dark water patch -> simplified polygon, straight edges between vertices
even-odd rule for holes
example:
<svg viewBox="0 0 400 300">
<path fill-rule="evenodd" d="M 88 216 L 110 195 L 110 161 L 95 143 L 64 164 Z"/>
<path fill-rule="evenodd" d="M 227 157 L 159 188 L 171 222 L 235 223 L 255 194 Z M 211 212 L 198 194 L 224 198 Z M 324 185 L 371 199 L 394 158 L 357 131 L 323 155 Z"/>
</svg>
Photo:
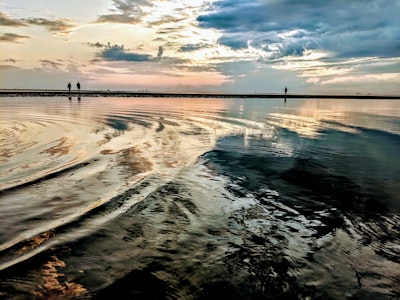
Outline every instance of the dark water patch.
<svg viewBox="0 0 400 300">
<path fill-rule="evenodd" d="M 122 278 L 117 280 L 109 286 L 96 294 L 92 299 L 110 299 L 118 295 L 118 299 L 166 299 L 169 294 L 167 290 L 167 285 L 164 281 L 157 278 L 153 273 L 165 269 L 156 263 L 153 263 L 141 270 L 134 270 Z"/>
<path fill-rule="evenodd" d="M 243 232 L 247 232 L 249 242 L 278 257 L 284 253 L 291 253 L 284 263 L 289 271 L 281 273 L 267 286 L 287 285 L 294 294 L 286 293 L 287 297 L 295 297 L 303 294 L 312 298 L 327 297 L 334 281 L 341 282 L 355 299 L 380 297 L 384 298 L 394 296 L 396 292 L 387 292 L 394 283 L 395 279 L 386 274 L 387 270 L 383 267 L 377 270 L 375 263 L 368 261 L 375 259 L 387 259 L 387 264 L 400 263 L 397 258 L 400 254 L 396 245 L 399 240 L 400 229 L 397 224 L 398 210 L 390 204 L 398 202 L 398 196 L 381 188 L 373 189 L 366 183 L 380 173 L 368 173 L 368 169 L 374 164 L 378 170 L 386 165 L 372 155 L 373 149 L 366 150 L 356 163 L 349 161 L 349 165 L 341 165 L 348 162 L 347 155 L 352 152 L 355 145 L 366 147 L 370 142 L 364 134 L 359 135 L 326 130 L 321 140 L 303 143 L 306 147 L 290 156 L 280 156 L 268 151 L 262 153 L 249 151 L 252 143 L 248 136 L 246 145 L 239 136 L 217 144 L 217 149 L 204 155 L 206 166 L 216 175 L 222 175 L 229 178 L 226 189 L 239 199 L 254 199 L 256 204 L 253 208 L 245 208 L 234 216 L 237 223 L 244 224 Z M 351 267 L 341 266 L 342 279 L 331 277 L 328 281 L 314 284 L 307 282 L 319 282 L 315 277 L 304 281 L 295 273 L 302 274 L 310 270 L 316 274 L 326 272 L 316 270 L 325 266 L 320 260 L 323 256 L 324 263 L 333 264 L 335 260 L 347 262 L 352 266 L 358 251 L 371 252 L 382 258 L 365 258 L 365 266 L 355 272 Z M 342 236 L 346 237 L 344 244 L 328 250 L 326 248 L 336 236 L 340 241 Z M 328 140 L 342 138 L 346 136 L 353 138 L 347 143 L 323 143 Z M 356 287 L 366 282 L 374 282 L 375 288 L 358 291 Z M 342 151 L 322 150 L 326 145 L 340 145 Z M 269 291 L 279 299 L 285 293 L 277 289 Z M 395 149 L 397 145 L 387 144 L 379 145 L 386 149 Z M 343 294 L 334 292 L 333 299 L 341 299 Z M 291 247 L 294 239 L 299 245 L 296 251 Z M 396 180 L 397 172 L 394 167 L 391 180 Z M 252 267 L 257 268 L 263 261 L 259 261 Z M 352 279 L 346 284 L 342 281 L 346 278 Z M 250 257 L 255 254 L 246 253 L 245 256 Z M 250 251 L 248 247 L 243 247 L 246 251 Z"/>
<path fill-rule="evenodd" d="M 129 124 L 133 124 L 141 126 L 148 128 L 151 128 L 152 124 L 151 122 L 143 119 L 143 117 L 139 117 L 119 115 L 110 115 L 105 119 L 105 123 L 113 128 L 117 130 L 123 131 L 128 129 L 129 128 Z"/>
<path fill-rule="evenodd" d="M 358 129 L 358 133 L 352 133 L 330 130 L 326 134 L 313 148 L 317 151 L 318 155 L 309 156 L 306 152 L 303 158 L 310 158 L 326 168 L 325 169 L 334 176 L 345 176 L 359 187 L 361 194 L 370 195 L 383 205 L 390 209 L 400 210 L 400 200 L 398 196 L 400 188 L 400 162 L 395 158 L 400 149 L 400 136 L 378 130 Z"/>
<path fill-rule="evenodd" d="M 110 117 L 105 120 L 106 124 L 117 130 L 122 131 L 126 130 L 128 129 L 128 125 L 123 121 L 114 117 Z"/>
<path fill-rule="evenodd" d="M 294 164 L 295 160 L 289 157 L 282 157 L 282 158 L 271 155 L 265 155 L 261 156 L 256 154 L 244 153 L 240 151 L 216 150 L 215 151 L 209 152 L 204 156 L 207 161 L 206 165 L 211 169 L 213 169 L 222 174 L 232 175 L 234 180 L 240 182 L 241 186 L 248 190 L 253 191 L 259 188 L 263 183 L 265 184 L 278 177 L 280 173 L 288 169 Z"/>
<path fill-rule="evenodd" d="M 332 174 L 327 167 L 323 166 L 308 159 L 298 159 L 292 168 L 282 173 L 280 177 L 289 183 L 309 190 L 313 195 L 313 199 L 323 202 L 339 209 L 344 212 L 348 212 L 349 215 L 357 214 L 366 218 L 373 217 L 374 215 L 383 213 L 388 210 L 383 203 L 382 203 L 372 195 L 365 194 L 361 192 L 362 188 L 344 176 L 340 175 Z"/>
<path fill-rule="evenodd" d="M 156 132 L 158 132 L 162 131 L 165 127 L 163 123 L 159 122 L 159 125 L 157 129 L 156 128 Z"/>
<path fill-rule="evenodd" d="M 251 239 L 245 243 L 241 249 L 228 253 L 224 260 L 225 269 L 210 277 L 204 285 L 198 299 L 208 299 L 216 297 L 226 299 L 295 299 L 311 297 L 315 295 L 314 286 L 301 286 L 296 283 L 296 279 L 288 273 L 289 269 L 292 265 L 282 256 L 280 251 L 275 251 L 263 245 L 255 246 L 253 242 L 255 238 L 249 237 Z"/>
<path fill-rule="evenodd" d="M 227 141 L 218 141 L 216 150 L 204 157 L 210 158 L 209 168 L 219 168 L 219 173 L 232 175 L 235 180 L 241 179 L 240 185 L 249 191 L 258 189 L 260 184 L 274 187 L 274 183 L 282 187 L 289 182 L 295 190 L 301 189 L 301 193 L 314 194 L 314 199 L 321 197 L 321 201 L 332 201 L 346 209 L 352 209 L 369 216 L 381 213 L 399 202 L 396 191 L 400 188 L 397 183 L 400 178 L 400 165 L 394 159 L 392 164 L 387 160 L 394 156 L 400 149 L 398 144 L 368 136 L 328 130 L 323 138 L 311 141 L 306 138 L 297 137 L 294 141 L 295 153 L 289 156 L 279 155 L 272 151 L 256 152 L 251 151 L 253 143 L 260 144 L 260 140 L 252 141 L 251 136 L 247 137 L 246 146 L 242 136 L 229 137 Z M 260 151 L 263 147 L 255 146 Z M 387 180 L 382 181 L 382 174 Z M 284 133 L 283 140 L 287 138 Z M 267 140 L 265 144 L 271 144 Z M 335 146 L 340 148 L 329 148 Z M 287 188 L 288 192 L 292 188 Z"/>
</svg>

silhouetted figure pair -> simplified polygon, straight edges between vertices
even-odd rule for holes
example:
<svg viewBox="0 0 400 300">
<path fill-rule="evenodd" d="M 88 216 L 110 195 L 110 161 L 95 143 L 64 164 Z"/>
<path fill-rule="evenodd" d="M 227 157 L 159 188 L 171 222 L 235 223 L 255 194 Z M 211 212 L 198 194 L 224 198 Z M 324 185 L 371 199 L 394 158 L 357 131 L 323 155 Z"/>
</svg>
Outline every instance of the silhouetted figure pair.
<svg viewBox="0 0 400 300">
<path fill-rule="evenodd" d="M 69 82 L 67 86 L 69 91 L 70 93 L 71 91 L 71 83 Z M 80 90 L 81 86 L 79 82 L 77 82 L 76 87 L 77 85 L 77 90 Z"/>
</svg>

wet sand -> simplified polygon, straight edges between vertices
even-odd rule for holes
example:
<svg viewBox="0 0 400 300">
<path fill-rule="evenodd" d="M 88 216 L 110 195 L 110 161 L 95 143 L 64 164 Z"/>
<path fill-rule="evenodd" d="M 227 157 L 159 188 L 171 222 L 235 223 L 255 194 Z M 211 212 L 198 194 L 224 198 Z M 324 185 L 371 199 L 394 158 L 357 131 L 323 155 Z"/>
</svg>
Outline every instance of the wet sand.
<svg viewBox="0 0 400 300">
<path fill-rule="evenodd" d="M 292 98 L 343 99 L 400 99 L 400 95 L 383 95 L 361 94 L 305 94 L 289 93 L 285 95 L 284 93 L 244 93 L 194 92 L 176 92 L 126 91 L 98 90 L 83 90 L 79 91 L 75 90 L 70 92 L 66 90 L 28 89 L 0 89 L 0 97 L 19 97 L 23 96 L 30 97 L 107 97 L 161 97 L 174 98 L 178 97 L 191 98 Z"/>
</svg>

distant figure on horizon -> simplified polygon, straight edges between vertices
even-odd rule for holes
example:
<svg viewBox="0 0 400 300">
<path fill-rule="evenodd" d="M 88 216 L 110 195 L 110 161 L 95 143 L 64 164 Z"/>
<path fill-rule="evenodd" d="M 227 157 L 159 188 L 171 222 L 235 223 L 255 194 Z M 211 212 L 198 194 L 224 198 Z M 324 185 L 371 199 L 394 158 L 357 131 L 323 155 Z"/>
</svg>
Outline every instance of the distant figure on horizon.
<svg viewBox="0 0 400 300">
<path fill-rule="evenodd" d="M 284 103 L 286 103 L 287 99 L 286 98 L 287 92 L 288 90 L 286 86 L 284 90 L 285 94 L 284 99 Z"/>
<path fill-rule="evenodd" d="M 81 83 L 77 82 L 77 89 L 80 90 L 80 84 Z"/>
<path fill-rule="evenodd" d="M 68 83 L 68 88 L 70 94 L 71 91 L 71 83 Z"/>
</svg>

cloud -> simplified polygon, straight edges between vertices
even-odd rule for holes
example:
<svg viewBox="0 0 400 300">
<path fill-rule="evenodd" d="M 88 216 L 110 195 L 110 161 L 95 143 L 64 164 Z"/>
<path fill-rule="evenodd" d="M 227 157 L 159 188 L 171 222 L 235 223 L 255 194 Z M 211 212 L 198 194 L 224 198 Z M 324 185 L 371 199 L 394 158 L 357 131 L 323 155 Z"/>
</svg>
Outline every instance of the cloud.
<svg viewBox="0 0 400 300">
<path fill-rule="evenodd" d="M 400 20 L 397 15 L 400 10 L 400 1 L 375 0 L 366 2 L 361 0 L 357 0 L 345 2 L 341 0 L 322 1 L 316 0 L 273 0 L 269 1 L 259 0 L 240 0 L 236 1 L 222 0 L 216 2 L 211 9 L 197 18 L 200 27 L 217 29 L 222 32 L 220 43 L 236 49 L 246 47 L 246 41 L 251 41 L 253 47 L 257 47 L 277 56 L 297 55 L 301 57 L 304 49 L 320 49 L 334 51 L 339 57 L 370 56 L 394 57 L 398 55 L 400 44 L 399 38 L 400 32 Z"/>
<path fill-rule="evenodd" d="M 187 20 L 187 17 L 181 16 L 183 15 L 177 16 L 165 15 L 160 19 L 151 21 L 146 23 L 146 26 L 150 27 L 163 25 L 166 24 L 177 24 L 183 21 Z"/>
<path fill-rule="evenodd" d="M 321 82 L 321 84 L 343 83 L 347 83 L 351 82 L 356 83 L 365 83 L 369 82 L 386 81 L 394 81 L 398 82 L 400 79 L 400 74 L 398 73 L 387 73 L 385 74 L 366 74 L 355 76 L 346 76 L 331 78 Z"/>
<path fill-rule="evenodd" d="M 16 19 L 12 19 L 5 13 L 0 11 L 0 26 L 4 26 L 19 27 L 26 26 L 26 25 L 23 21 Z"/>
<path fill-rule="evenodd" d="M 214 45 L 203 43 L 199 43 L 195 44 L 186 44 L 179 47 L 178 51 L 181 52 L 190 52 L 199 50 L 203 49 L 212 48 L 214 47 Z"/>
<path fill-rule="evenodd" d="M 71 24 L 69 20 L 65 19 L 61 19 L 51 20 L 43 18 L 31 18 L 27 19 L 23 19 L 25 23 L 31 25 L 43 26 L 44 27 L 48 30 L 52 32 L 59 32 L 66 33 L 71 31 L 75 26 Z"/>
<path fill-rule="evenodd" d="M 114 8 L 110 9 L 110 14 L 101 15 L 96 19 L 95 23 L 119 23 L 136 24 L 141 22 L 141 18 L 145 14 L 142 7 L 144 6 L 148 6 L 151 4 L 146 0 L 112 0 Z"/>
<path fill-rule="evenodd" d="M 5 59 L 2 61 L 7 62 L 14 63 L 14 65 L 17 61 L 17 60 L 9 58 L 10 59 Z"/>
<path fill-rule="evenodd" d="M 228 47 L 236 53 L 253 53 L 259 56 L 253 58 L 271 72 L 279 74 L 291 73 L 312 85 L 339 86 L 341 80 L 335 80 L 336 77 L 356 78 L 358 75 L 364 79 L 374 78 L 379 82 L 393 81 L 400 78 L 393 75 L 369 77 L 361 76 L 366 73 L 373 74 L 399 74 L 399 62 L 389 62 L 390 59 L 398 59 L 400 51 L 400 19 L 397 15 L 400 10 L 400 1 L 376 0 L 367 1 L 359 0 L 348 1 L 338 0 L 325 1 L 313 0 L 239 0 L 235 1 L 218 0 L 196 18 L 200 28 L 217 30 L 220 34 L 218 44 Z M 220 65 L 220 72 L 230 75 L 230 68 L 236 68 L 243 59 L 238 58 L 235 63 Z M 250 87 L 251 83 L 239 74 L 232 77 L 237 84 L 246 82 Z M 182 46 L 180 51 L 191 50 L 191 44 L 187 47 Z M 362 58 L 362 63 L 355 62 Z M 253 74 L 248 72 L 242 74 Z"/>
<path fill-rule="evenodd" d="M 44 60 L 40 60 L 44 69 L 59 69 L 64 66 L 64 63 L 60 61 L 53 61 L 46 59 L 42 59 Z"/>
<path fill-rule="evenodd" d="M 99 57 L 105 60 L 110 61 L 123 61 L 140 62 L 144 62 L 153 61 L 153 57 L 151 55 L 135 53 L 133 52 L 129 52 L 129 50 L 125 49 L 124 45 L 112 45 L 109 43 L 106 45 L 98 42 L 96 43 L 89 43 L 89 45 L 102 49 L 98 54 Z"/>
<path fill-rule="evenodd" d="M 20 43 L 21 43 L 20 40 L 23 39 L 31 38 L 28 36 L 20 35 L 12 33 L 5 33 L 1 35 L 0 36 L 0 42 Z"/>
<path fill-rule="evenodd" d="M 254 93 L 252 92 L 263 93 L 267 92 L 274 93 L 283 92 L 284 86 L 288 86 L 293 91 L 304 90 L 306 82 L 303 78 L 298 77 L 295 72 L 289 72 L 281 70 L 273 70 L 270 66 L 256 62 L 251 62 L 242 61 L 238 62 L 226 62 L 217 65 L 217 68 L 230 78 L 222 88 L 231 91 Z"/>
<path fill-rule="evenodd" d="M 92 47 L 101 48 L 106 47 L 106 45 L 99 42 L 93 43 L 89 42 L 86 44 Z"/>
<path fill-rule="evenodd" d="M 122 23 L 133 24 L 140 23 L 141 20 L 138 18 L 133 16 L 122 14 L 113 14 L 109 15 L 103 15 L 99 16 L 95 22 L 96 23 Z"/>
<path fill-rule="evenodd" d="M 0 71 L 9 70 L 20 70 L 20 68 L 16 66 L 12 65 L 0 65 Z"/>
<path fill-rule="evenodd" d="M 51 20 L 43 18 L 39 18 L 17 19 L 13 19 L 9 17 L 6 13 L 0 12 L 0 26 L 21 27 L 32 25 L 43 26 L 48 30 L 52 32 L 65 32 L 65 33 L 70 31 L 75 27 L 69 20 L 65 19 L 61 19 Z"/>
<path fill-rule="evenodd" d="M 0 88 L 21 88 L 26 89 L 35 88 L 55 88 L 66 89 L 66 83 L 74 81 L 79 81 L 83 84 L 92 79 L 92 75 L 87 73 L 83 73 L 76 68 L 71 67 L 67 69 L 52 69 L 36 67 L 32 68 L 28 67 L 4 66 L 0 66 L 1 76 L 0 84 Z"/>
<path fill-rule="evenodd" d="M 97 53 L 97 57 L 91 62 L 99 62 L 103 60 L 111 62 L 125 61 L 130 62 L 161 62 L 166 65 L 173 65 L 174 67 L 178 67 L 182 64 L 188 63 L 188 60 L 177 57 L 164 57 L 164 47 L 160 46 L 159 45 L 158 50 L 155 56 L 144 54 L 132 52 L 123 45 L 112 44 L 110 43 L 104 44 L 99 42 L 93 43 L 89 43 L 86 44 L 92 47 L 102 49 Z"/>
</svg>

